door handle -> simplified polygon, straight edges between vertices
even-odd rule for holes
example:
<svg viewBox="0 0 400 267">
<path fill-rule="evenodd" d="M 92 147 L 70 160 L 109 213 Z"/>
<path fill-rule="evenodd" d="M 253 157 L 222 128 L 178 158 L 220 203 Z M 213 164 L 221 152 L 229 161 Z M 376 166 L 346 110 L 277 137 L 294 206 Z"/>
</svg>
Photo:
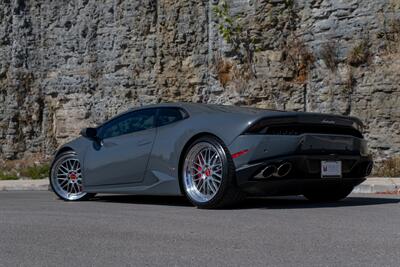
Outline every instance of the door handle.
<svg viewBox="0 0 400 267">
<path fill-rule="evenodd" d="M 151 140 L 143 139 L 145 140 L 141 140 L 137 142 L 138 147 L 139 146 L 143 146 L 151 143 Z"/>
</svg>

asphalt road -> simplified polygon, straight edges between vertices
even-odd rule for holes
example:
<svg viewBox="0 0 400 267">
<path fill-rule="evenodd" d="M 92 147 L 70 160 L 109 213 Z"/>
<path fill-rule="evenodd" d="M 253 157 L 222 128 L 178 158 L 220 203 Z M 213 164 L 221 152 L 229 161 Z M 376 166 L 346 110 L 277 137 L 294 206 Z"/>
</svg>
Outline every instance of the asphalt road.
<svg viewBox="0 0 400 267">
<path fill-rule="evenodd" d="M 149 197 L 104 196 L 88 202 L 69 203 L 58 200 L 49 192 L 0 192 L 0 266 L 124 266 L 129 265 L 142 266 L 146 265 L 179 266 L 371 266 L 400 266 L 400 198 L 394 196 L 356 195 L 337 204 L 311 204 L 299 197 L 287 198 L 249 199 L 235 209 L 225 210 L 201 210 L 191 207 L 183 198 Z"/>
</svg>

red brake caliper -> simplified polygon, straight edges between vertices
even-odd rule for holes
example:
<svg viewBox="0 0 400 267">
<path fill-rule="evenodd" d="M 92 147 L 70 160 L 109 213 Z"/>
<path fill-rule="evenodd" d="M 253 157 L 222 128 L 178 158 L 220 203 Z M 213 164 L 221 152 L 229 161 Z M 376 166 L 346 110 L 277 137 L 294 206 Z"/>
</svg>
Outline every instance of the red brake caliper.
<svg viewBox="0 0 400 267">
<path fill-rule="evenodd" d="M 197 178 L 200 179 L 202 174 L 201 173 L 202 169 L 199 165 L 197 169 L 198 171 Z"/>
</svg>

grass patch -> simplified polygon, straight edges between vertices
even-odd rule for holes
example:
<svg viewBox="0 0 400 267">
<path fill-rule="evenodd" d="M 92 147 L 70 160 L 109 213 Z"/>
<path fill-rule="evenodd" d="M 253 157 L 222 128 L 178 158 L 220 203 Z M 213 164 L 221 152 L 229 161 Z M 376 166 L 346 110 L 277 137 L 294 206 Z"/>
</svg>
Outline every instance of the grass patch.
<svg viewBox="0 0 400 267">
<path fill-rule="evenodd" d="M 0 171 L 0 180 L 17 180 L 20 178 L 15 174 L 13 173 Z"/>
<path fill-rule="evenodd" d="M 371 59 L 371 55 L 369 47 L 369 43 L 367 40 L 363 40 L 354 46 L 350 52 L 348 56 L 348 64 L 355 67 L 365 64 L 369 63 Z"/>
<path fill-rule="evenodd" d="M 41 165 L 36 165 L 30 166 L 25 168 L 20 171 L 21 175 L 21 176 L 26 177 L 33 179 L 43 179 L 48 177 L 50 166 L 49 164 L 43 164 Z"/>
<path fill-rule="evenodd" d="M 0 167 L 0 180 L 17 180 L 22 178 L 31 179 L 43 179 L 48 177 L 49 172 L 50 168 L 50 164 L 46 161 L 38 161 L 32 162 L 34 161 L 20 160 L 15 160 L 11 161 L 7 161 L 2 163 Z"/>
<path fill-rule="evenodd" d="M 400 177 L 400 156 L 397 156 L 384 161 L 382 163 L 377 169 L 375 173 L 376 176 L 389 177 Z"/>
<path fill-rule="evenodd" d="M 308 78 L 308 74 L 315 61 L 315 57 L 313 53 L 303 40 L 294 37 L 294 40 L 289 42 L 285 45 L 283 49 L 284 53 L 284 61 L 289 68 L 293 71 L 294 77 L 294 82 L 301 83 L 305 83 Z"/>
</svg>

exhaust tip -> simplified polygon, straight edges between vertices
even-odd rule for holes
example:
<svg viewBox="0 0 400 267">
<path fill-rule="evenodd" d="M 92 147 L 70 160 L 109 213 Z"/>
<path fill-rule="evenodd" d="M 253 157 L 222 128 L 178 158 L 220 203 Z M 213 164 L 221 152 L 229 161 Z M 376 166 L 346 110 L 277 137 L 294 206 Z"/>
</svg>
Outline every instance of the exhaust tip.
<svg viewBox="0 0 400 267">
<path fill-rule="evenodd" d="M 264 169 L 262 173 L 263 177 L 268 178 L 274 175 L 274 174 L 277 170 L 276 166 L 274 165 L 270 165 L 268 166 Z"/>
<path fill-rule="evenodd" d="M 292 164 L 290 162 L 286 162 L 282 164 L 278 167 L 278 168 L 276 172 L 276 176 L 279 177 L 283 177 L 289 174 L 292 169 Z"/>
<path fill-rule="evenodd" d="M 371 161 L 367 166 L 366 170 L 365 171 L 365 176 L 369 176 L 372 172 L 373 167 L 373 163 Z"/>
</svg>

